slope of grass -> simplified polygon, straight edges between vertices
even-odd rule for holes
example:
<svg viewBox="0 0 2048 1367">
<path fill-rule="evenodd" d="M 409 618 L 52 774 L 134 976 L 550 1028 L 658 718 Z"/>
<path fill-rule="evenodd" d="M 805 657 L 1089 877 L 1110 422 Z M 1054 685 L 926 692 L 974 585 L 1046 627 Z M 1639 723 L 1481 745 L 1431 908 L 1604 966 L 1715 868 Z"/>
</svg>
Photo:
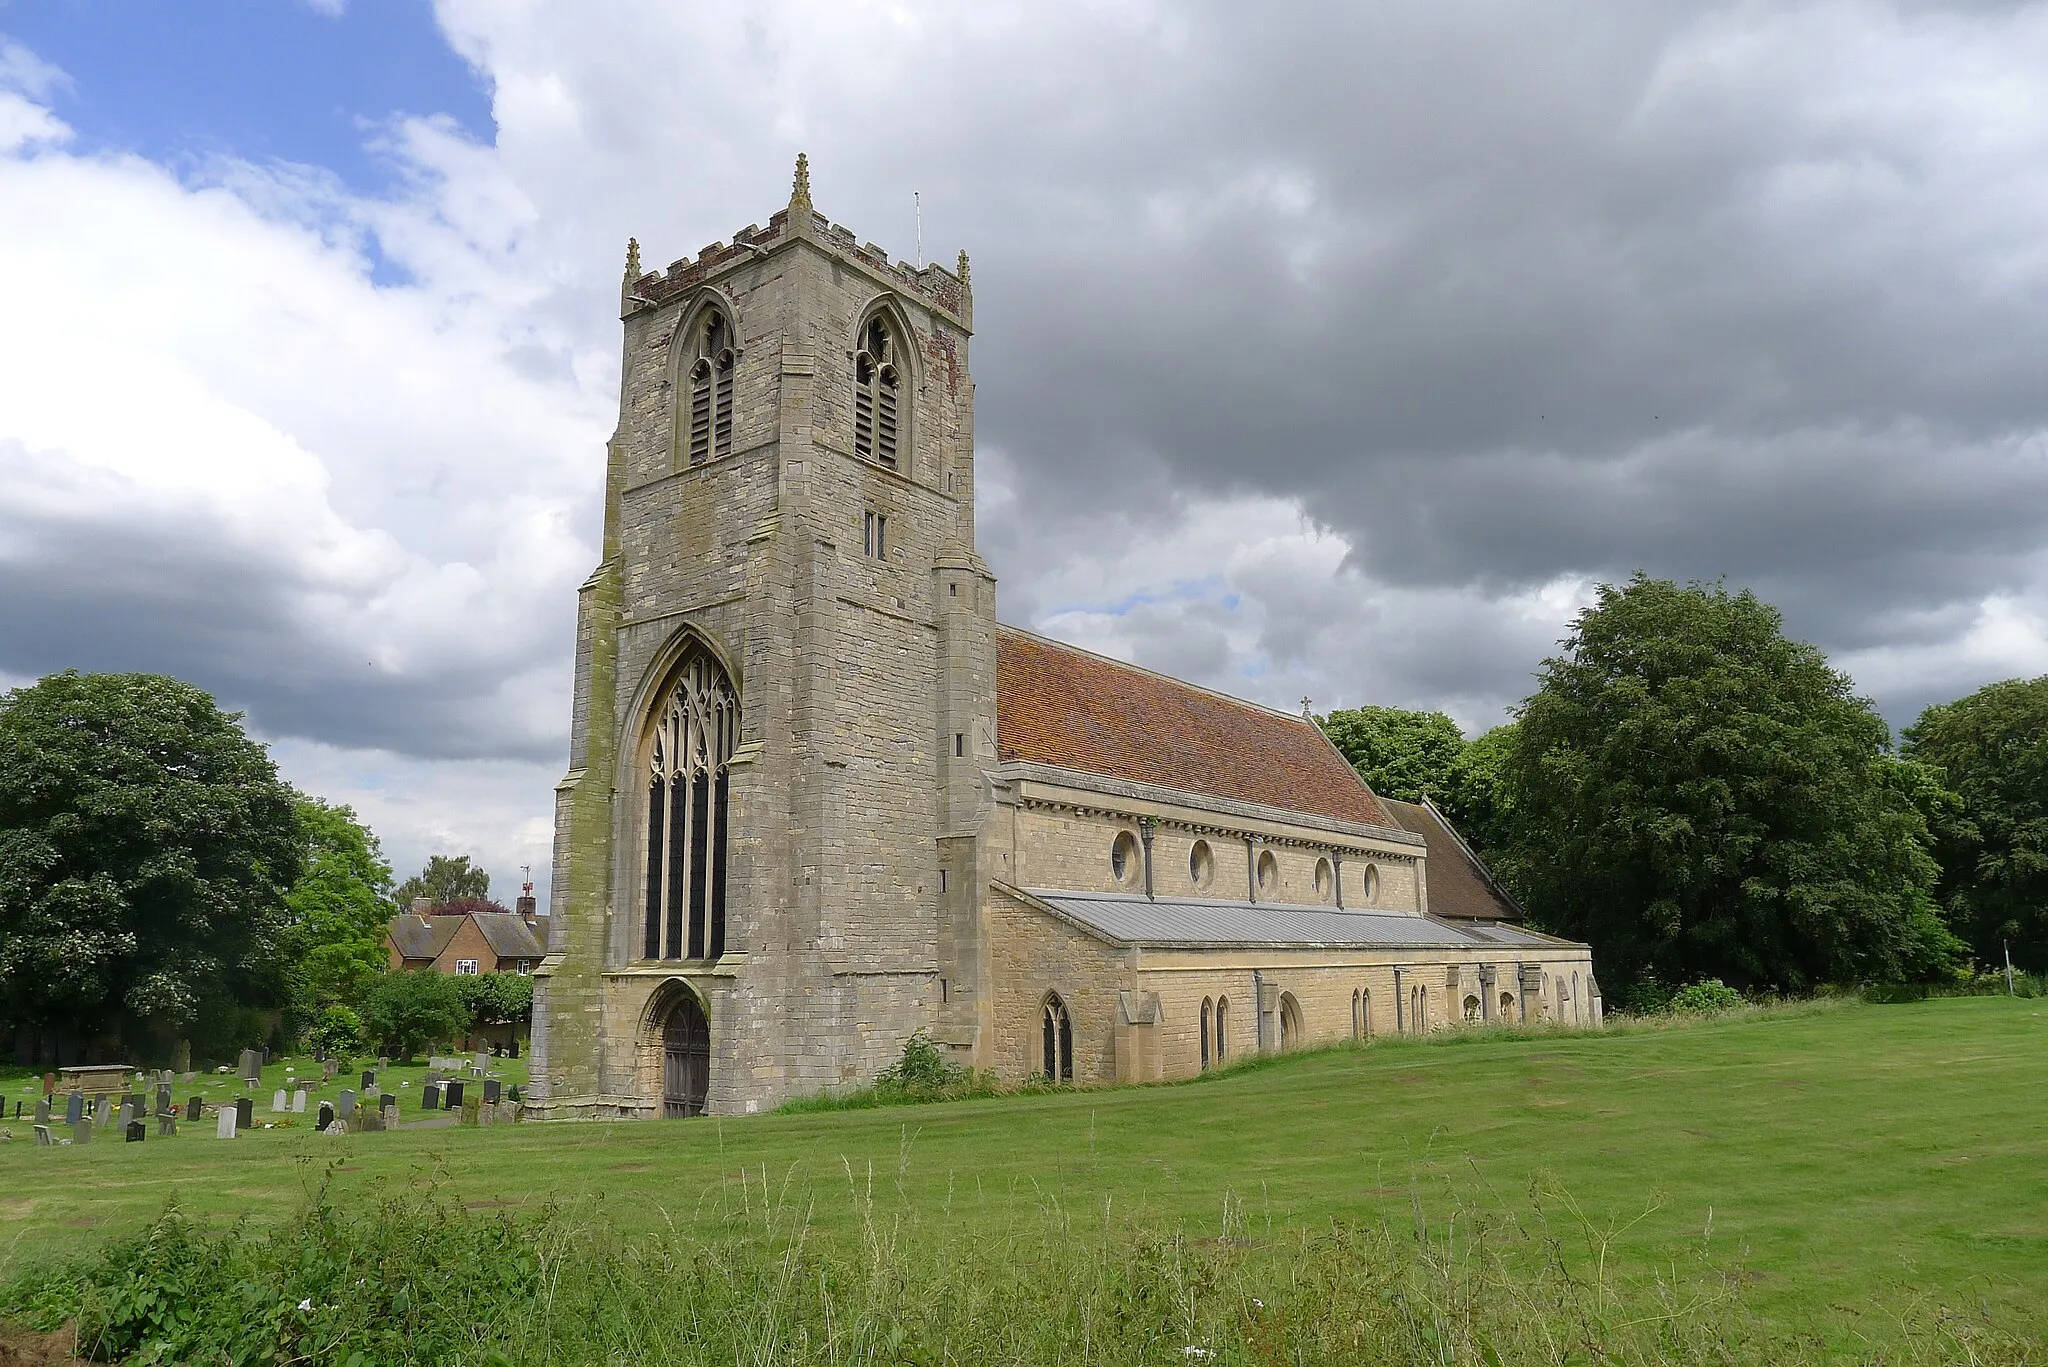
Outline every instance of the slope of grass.
<svg viewBox="0 0 2048 1367">
<path fill-rule="evenodd" d="M 0 1275 L 149 1223 L 172 1198 L 194 1220 L 283 1219 L 324 1182 L 343 1210 L 397 1198 L 424 1181 L 455 1202 L 513 1212 L 557 1200 L 594 1227 L 691 1240 L 758 1218 L 797 1224 L 818 1247 L 859 1248 L 879 1231 L 928 1251 L 1033 1238 L 1082 1211 L 1138 1229 L 1241 1244 L 1283 1262 L 1298 1234 L 1340 1226 L 1397 1232 L 1475 1216 L 1560 1235 L 1578 1276 L 1648 1283 L 1704 1256 L 1738 1272 L 1747 1302 L 1767 1325 L 1822 1333 L 1830 1343 L 1889 1342 L 1901 1319 L 1939 1307 L 2031 1335 L 2048 1322 L 2048 1005 L 1983 998 L 1762 1013 L 1684 1029 L 1381 1043 L 1270 1062 L 1185 1085 L 965 1101 L 933 1106 L 691 1122 L 591 1124 L 321 1137 L 304 1132 L 55 1150 L 0 1144 Z"/>
</svg>

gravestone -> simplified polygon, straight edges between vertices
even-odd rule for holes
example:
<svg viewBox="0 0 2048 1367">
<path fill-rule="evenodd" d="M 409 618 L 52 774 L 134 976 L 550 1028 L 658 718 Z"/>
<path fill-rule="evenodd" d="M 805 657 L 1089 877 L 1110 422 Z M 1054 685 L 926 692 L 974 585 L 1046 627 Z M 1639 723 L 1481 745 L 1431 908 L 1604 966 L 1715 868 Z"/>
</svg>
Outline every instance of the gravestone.
<svg viewBox="0 0 2048 1367">
<path fill-rule="evenodd" d="M 460 1110 L 462 1105 L 465 1084 L 460 1081 L 450 1081 L 444 1093 L 444 1108 L 451 1110 Z"/>
<path fill-rule="evenodd" d="M 44 1124 L 39 1124 L 34 1127 L 35 1145 L 40 1146 L 53 1146 L 54 1142 L 50 1127 Z"/>
<path fill-rule="evenodd" d="M 484 1102 L 479 1104 L 477 1122 L 480 1127 L 492 1125 L 494 1118 L 495 1107 L 492 1103 Z"/>
<path fill-rule="evenodd" d="M 424 1075 L 422 1081 L 424 1085 L 433 1085 L 437 1086 L 446 1080 L 444 1072 L 437 1069 L 429 1069 Z"/>
<path fill-rule="evenodd" d="M 237 1076 L 249 1082 L 252 1086 L 260 1085 L 261 1077 L 262 1059 L 258 1051 L 244 1048 L 239 1057 L 237 1071 Z"/>
<path fill-rule="evenodd" d="M 90 1143 L 96 1128 L 95 1124 L 90 1121 L 81 1121 L 73 1126 L 73 1145 L 82 1145 Z"/>
<path fill-rule="evenodd" d="M 158 1113 L 167 1113 L 173 1110 L 175 1106 L 171 1085 L 167 1082 L 160 1083 L 156 1091 L 156 1109 Z"/>
<path fill-rule="evenodd" d="M 66 1124 L 75 1126 L 83 1120 L 85 1111 L 83 1093 L 74 1090 L 68 1096 L 66 1106 Z"/>
<path fill-rule="evenodd" d="M 322 1061 L 323 1081 L 331 1081 L 336 1075 L 338 1070 L 336 1061 L 332 1059 L 327 1059 Z"/>
<path fill-rule="evenodd" d="M 340 1092 L 335 1114 L 343 1119 L 351 1118 L 355 1113 L 357 1102 L 357 1094 L 354 1090 L 345 1088 Z"/>
<path fill-rule="evenodd" d="M 147 1115 L 145 1095 L 135 1094 L 125 1098 L 123 1105 L 123 1123 L 141 1122 Z"/>
<path fill-rule="evenodd" d="M 158 1117 L 158 1138 L 175 1137 L 177 1129 L 177 1115 L 175 1109 L 161 1113 Z"/>
<path fill-rule="evenodd" d="M 54 1095 L 57 1082 L 56 1073 L 46 1073 L 43 1078 L 43 1094 L 47 1097 Z"/>
<path fill-rule="evenodd" d="M 253 1099 L 246 1097 L 236 1098 L 235 1106 L 236 1126 L 237 1130 L 245 1130 L 251 1128 L 253 1121 Z"/>
<path fill-rule="evenodd" d="M 424 1087 L 422 1095 L 422 1109 L 429 1112 L 439 1109 L 440 1103 L 440 1088 L 438 1084 L 430 1083 Z"/>
<path fill-rule="evenodd" d="M 379 1100 L 379 1110 L 389 1112 L 395 1112 L 398 1106 L 396 1095 L 389 1093 L 381 1093 Z"/>
<path fill-rule="evenodd" d="M 34 1124 L 40 1126 L 48 1126 L 51 1119 L 51 1108 L 48 1096 L 37 1099 L 34 1114 Z"/>
<path fill-rule="evenodd" d="M 363 1070 L 360 1076 L 361 1091 L 367 1092 L 376 1085 L 377 1075 L 374 1070 Z"/>
<path fill-rule="evenodd" d="M 189 1099 L 186 1109 L 186 1118 L 188 1122 L 197 1122 L 202 1118 L 203 1110 L 203 1098 L 199 1096 L 194 1096 Z"/>
<path fill-rule="evenodd" d="M 335 1121 L 335 1109 L 333 1103 L 322 1100 L 317 1115 L 315 1127 L 317 1131 L 325 1132 Z"/>
<path fill-rule="evenodd" d="M 104 1128 L 113 1124 L 113 1099 L 111 1095 L 101 1095 L 96 1100 L 94 1111 L 95 1123 Z"/>
<path fill-rule="evenodd" d="M 494 1105 L 499 1101 L 501 1093 L 501 1082 L 497 1079 L 487 1079 L 483 1085 L 483 1102 Z"/>
<path fill-rule="evenodd" d="M 271 1107 L 272 1113 L 284 1113 L 288 1107 L 287 1090 L 279 1089 L 274 1092 Z"/>
<path fill-rule="evenodd" d="M 222 1139 L 236 1138 L 238 1109 L 232 1106 L 224 1106 L 219 1109 L 217 1117 L 216 1137 Z"/>
<path fill-rule="evenodd" d="M 306 1113 L 308 1092 L 303 1089 L 296 1089 L 292 1094 L 291 1111 L 295 1114 L 302 1114 Z"/>
<path fill-rule="evenodd" d="M 139 1119 L 129 1120 L 125 1127 L 125 1142 L 132 1143 L 145 1142 L 147 1130 L 144 1122 Z"/>
</svg>

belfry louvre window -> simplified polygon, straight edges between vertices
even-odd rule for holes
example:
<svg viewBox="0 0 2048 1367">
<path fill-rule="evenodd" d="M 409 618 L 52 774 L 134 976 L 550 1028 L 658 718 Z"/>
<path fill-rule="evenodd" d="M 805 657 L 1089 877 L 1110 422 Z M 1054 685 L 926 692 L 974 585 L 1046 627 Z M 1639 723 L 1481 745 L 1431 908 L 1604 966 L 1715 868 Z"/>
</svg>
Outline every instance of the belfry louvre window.
<svg viewBox="0 0 2048 1367">
<path fill-rule="evenodd" d="M 894 330 L 886 317 L 879 314 L 871 318 L 862 332 L 861 349 L 855 354 L 855 454 L 893 469 L 899 464 L 901 364 Z"/>
<path fill-rule="evenodd" d="M 701 650 L 688 663 L 657 711 L 651 747 L 647 808 L 643 950 L 645 959 L 715 959 L 725 951 L 729 765 L 738 737 L 740 714 L 736 694 L 715 661 Z"/>
<path fill-rule="evenodd" d="M 688 372 L 687 448 L 690 465 L 732 453 L 733 384 L 735 357 L 731 327 L 725 316 L 714 308 L 701 313 L 693 327 Z"/>
</svg>

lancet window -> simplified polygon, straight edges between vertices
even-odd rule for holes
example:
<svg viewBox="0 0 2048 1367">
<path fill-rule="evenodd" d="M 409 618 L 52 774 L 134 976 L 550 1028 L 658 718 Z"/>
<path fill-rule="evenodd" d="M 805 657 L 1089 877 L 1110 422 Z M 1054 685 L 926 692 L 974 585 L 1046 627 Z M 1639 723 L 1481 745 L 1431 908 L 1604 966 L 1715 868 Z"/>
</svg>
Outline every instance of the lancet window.
<svg viewBox="0 0 2048 1367">
<path fill-rule="evenodd" d="M 729 763 L 737 742 L 740 719 L 737 697 L 721 669 L 708 654 L 700 652 L 689 661 L 656 713 L 646 799 L 647 835 L 643 948 L 645 959 L 715 959 L 724 952 L 726 929 Z"/>
<path fill-rule="evenodd" d="M 732 325 L 718 308 L 708 308 L 698 315 L 691 328 L 686 364 L 688 401 L 686 440 L 689 463 L 693 465 L 731 454 L 733 439 L 733 389 L 736 354 Z"/>
<path fill-rule="evenodd" d="M 855 356 L 855 454 L 893 469 L 899 465 L 900 397 L 903 367 L 899 340 L 887 316 L 877 313 L 862 330 L 860 347 Z"/>
</svg>

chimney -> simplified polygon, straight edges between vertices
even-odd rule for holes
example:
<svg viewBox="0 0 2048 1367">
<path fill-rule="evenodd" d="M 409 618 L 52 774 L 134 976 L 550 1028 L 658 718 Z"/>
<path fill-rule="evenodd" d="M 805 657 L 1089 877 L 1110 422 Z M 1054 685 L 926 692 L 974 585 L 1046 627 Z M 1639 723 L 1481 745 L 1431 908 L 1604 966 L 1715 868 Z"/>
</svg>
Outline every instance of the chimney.
<svg viewBox="0 0 2048 1367">
<path fill-rule="evenodd" d="M 522 894 L 515 902 L 515 911 L 529 926 L 533 926 L 537 919 L 537 900 L 534 895 L 534 886 L 530 881 L 522 884 Z"/>
<path fill-rule="evenodd" d="M 430 899 L 423 897 L 417 897 L 411 900 L 411 911 L 418 918 L 423 926 L 430 926 L 429 916 L 432 904 Z"/>
</svg>

